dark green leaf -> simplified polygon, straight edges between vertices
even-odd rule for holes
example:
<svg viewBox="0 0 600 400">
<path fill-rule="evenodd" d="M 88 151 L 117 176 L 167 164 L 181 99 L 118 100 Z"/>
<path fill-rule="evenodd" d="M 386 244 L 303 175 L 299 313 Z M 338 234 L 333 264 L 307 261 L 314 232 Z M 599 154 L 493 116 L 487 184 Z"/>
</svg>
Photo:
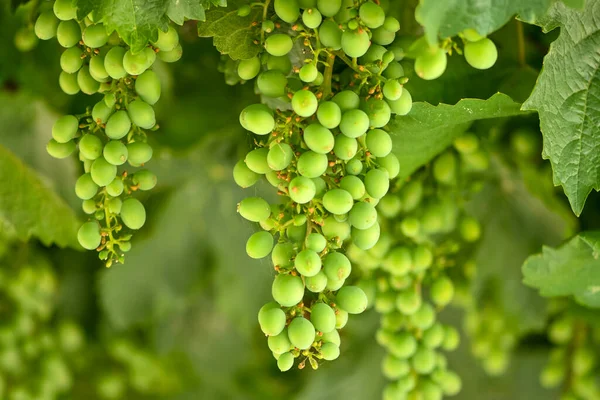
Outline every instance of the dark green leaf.
<svg viewBox="0 0 600 400">
<path fill-rule="evenodd" d="M 524 283 L 539 290 L 541 295 L 545 297 L 566 296 L 573 296 L 578 303 L 590 307 L 600 308 L 600 231 L 582 232 L 565 244 L 557 248 L 544 247 L 541 253 L 529 257 L 523 265 Z"/>
<path fill-rule="evenodd" d="M 205 21 L 205 11 L 203 5 L 201 4 L 201 0 L 171 0 L 168 6 L 167 13 L 168 17 L 174 22 L 182 26 L 186 19 L 191 20 Z"/>
<path fill-rule="evenodd" d="M 406 116 L 396 117 L 389 125 L 390 131 L 394 141 L 394 152 L 400 161 L 401 168 L 400 177 L 406 177 L 433 158 L 451 144 L 455 138 L 466 131 L 475 120 L 504 117 L 524 114 L 519 110 L 520 105 L 505 95 L 499 93 L 486 100 L 472 99 L 464 99 L 453 105 L 441 104 L 437 106 L 426 103 L 415 103 L 410 113 Z"/>
<path fill-rule="evenodd" d="M 540 22 L 546 32 L 561 26 L 561 33 L 558 39 L 551 45 L 550 50 L 544 61 L 544 66 L 531 97 L 523 104 L 523 109 L 539 111 L 541 128 L 544 135 L 544 147 L 543 156 L 551 161 L 554 171 L 555 184 L 562 185 L 576 216 L 581 214 L 587 198 L 592 189 L 600 190 L 600 133 L 597 127 L 600 116 L 600 40 L 600 0 L 589 0 L 583 12 L 574 11 L 559 3 L 552 7 L 547 18 Z"/>
</svg>

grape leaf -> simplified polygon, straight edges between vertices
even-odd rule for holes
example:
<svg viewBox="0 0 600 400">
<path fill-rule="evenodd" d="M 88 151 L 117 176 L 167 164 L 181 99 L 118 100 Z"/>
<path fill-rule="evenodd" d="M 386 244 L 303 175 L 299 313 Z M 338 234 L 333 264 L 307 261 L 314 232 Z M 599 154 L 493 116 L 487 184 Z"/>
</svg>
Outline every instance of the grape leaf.
<svg viewBox="0 0 600 400">
<path fill-rule="evenodd" d="M 231 7 L 224 9 L 213 9 L 206 12 L 206 21 L 198 24 L 198 37 L 213 37 L 214 44 L 218 51 L 224 54 L 228 54 L 231 58 L 236 60 L 252 58 L 258 54 L 260 50 L 260 46 L 254 42 L 258 37 L 259 30 L 253 25 L 253 21 L 258 20 L 260 13 L 260 9 L 254 8 L 250 15 L 241 18 L 237 13 L 237 7 Z"/>
<path fill-rule="evenodd" d="M 563 186 L 574 213 L 579 216 L 592 189 L 600 190 L 600 133 L 598 129 L 600 122 L 600 43 L 600 0 L 589 0 L 583 12 L 574 11 L 561 4 L 556 4 L 540 24 L 546 32 L 560 26 L 561 33 L 558 39 L 551 44 L 549 53 L 544 60 L 544 66 L 531 96 L 523 105 L 523 109 L 539 112 L 541 129 L 544 136 L 543 157 L 550 159 L 553 167 L 555 184 Z"/>
<path fill-rule="evenodd" d="M 78 228 L 80 224 L 73 211 L 58 195 L 44 185 L 38 176 L 10 151 L 0 144 L 0 218 L 7 224 L 12 225 L 17 235 L 21 240 L 25 241 L 31 237 L 36 237 L 45 245 L 55 244 L 61 247 L 69 247 L 80 248 L 76 238 Z"/>
<path fill-rule="evenodd" d="M 203 21 L 205 20 L 205 10 L 200 0 L 171 0 L 168 6 L 167 14 L 170 19 L 177 24 L 183 25 L 185 19 Z"/>
<path fill-rule="evenodd" d="M 394 145 L 393 152 L 399 158 L 401 169 L 400 178 L 406 177 L 433 158 L 451 144 L 455 138 L 466 131 L 474 121 L 482 119 L 505 117 L 525 114 L 520 109 L 520 105 L 504 94 L 498 93 L 486 100 L 474 99 L 464 99 L 453 105 L 441 104 L 436 106 L 426 103 L 415 103 L 410 113 L 405 116 L 398 116 L 390 122 L 389 126 Z"/>
<path fill-rule="evenodd" d="M 522 271 L 524 276 L 523 283 L 539 290 L 540 294 L 545 297 L 566 296 L 573 296 L 578 303 L 588 307 L 600 308 L 600 230 L 580 233 L 569 241 L 556 249 L 544 246 L 541 253 L 529 257 L 522 266 Z"/>
<path fill-rule="evenodd" d="M 22 4 L 24 4 L 28 2 L 28 0 L 10 0 L 10 7 L 13 12 Z"/>
</svg>

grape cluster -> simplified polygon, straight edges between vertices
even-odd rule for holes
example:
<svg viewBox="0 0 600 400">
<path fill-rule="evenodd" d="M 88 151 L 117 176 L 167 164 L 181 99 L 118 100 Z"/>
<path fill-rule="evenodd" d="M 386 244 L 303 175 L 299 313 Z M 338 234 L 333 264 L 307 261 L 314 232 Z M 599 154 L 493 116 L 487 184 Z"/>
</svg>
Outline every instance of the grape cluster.
<svg viewBox="0 0 600 400">
<path fill-rule="evenodd" d="M 117 34 L 108 35 L 105 26 L 99 22 L 95 22 L 92 14 L 77 21 L 77 11 L 69 0 L 56 0 L 52 9 L 41 13 L 35 24 L 35 33 L 42 41 L 55 37 L 64 49 L 60 59 L 62 71 L 58 83 L 64 92 L 71 95 L 81 92 L 90 95 L 101 93 L 103 97 L 93 108 L 80 115 L 67 115 L 58 119 L 52 128 L 52 138 L 47 146 L 48 153 L 57 158 L 66 158 L 78 149 L 85 173 L 78 178 L 75 188 L 76 195 L 83 201 L 83 211 L 92 217 L 78 231 L 78 242 L 86 249 L 99 251 L 99 256 L 109 267 L 115 262 L 124 262 L 124 253 L 131 249 L 130 234 L 144 225 L 147 214 L 142 203 L 132 196 L 133 192 L 150 190 L 156 185 L 157 179 L 154 173 L 142 167 L 152 159 L 153 149 L 147 142 L 147 131 L 157 129 L 153 106 L 160 98 L 161 86 L 158 76 L 151 68 L 157 58 L 166 62 L 174 62 L 180 58 L 182 51 L 176 30 L 170 26 L 166 32 L 160 31 L 156 42 L 136 54 L 126 47 Z"/>
<path fill-rule="evenodd" d="M 240 124 L 254 135 L 254 149 L 235 165 L 233 175 L 238 185 L 245 188 L 252 186 L 264 176 L 281 197 L 281 203 L 271 204 L 259 197 L 249 197 L 239 202 L 238 211 L 246 220 L 259 223 L 262 229 L 249 238 L 246 249 L 249 256 L 258 259 L 271 255 L 276 275 L 272 288 L 273 302 L 267 304 L 259 311 L 259 322 L 281 371 L 289 370 L 300 357 L 298 367 L 303 368 L 307 361 L 316 369 L 320 360 L 333 360 L 339 356 L 340 337 L 337 330 L 344 327 L 350 314 L 359 314 L 367 308 L 367 296 L 358 286 L 344 286 L 352 271 L 352 265 L 344 250 L 348 242 L 365 250 L 374 247 L 381 235 L 376 205 L 389 189 L 390 181 L 399 174 L 399 163 L 392 151 L 392 139 L 385 129 L 393 114 L 407 114 L 412 106 L 411 94 L 404 88 L 403 69 L 386 46 L 392 42 L 399 27 L 398 20 L 386 16 L 384 9 L 374 2 L 274 0 L 272 9 L 270 1 L 254 6 L 263 8 L 264 20 L 256 23 L 258 40 L 266 51 L 253 58 L 240 61 L 236 70 L 241 81 L 256 79 L 256 88 L 267 104 L 256 104 L 245 107 L 240 116 Z M 239 15 L 247 15 L 249 8 L 239 9 Z"/>
<path fill-rule="evenodd" d="M 460 337 L 457 328 L 438 321 L 437 314 L 453 301 L 456 285 L 465 275 L 461 267 L 470 254 L 481 233 L 477 220 L 466 215 L 462 207 L 465 194 L 473 190 L 473 182 L 486 166 L 487 155 L 480 149 L 477 137 L 472 134 L 467 134 L 456 140 L 455 147 L 438 156 L 429 166 L 417 172 L 405 183 L 398 182 L 391 192 L 381 199 L 378 205 L 383 228 L 379 242 L 367 251 L 357 246 L 350 246 L 348 253 L 352 261 L 362 269 L 363 277 L 361 284 L 372 297 L 375 310 L 381 314 L 381 326 L 376 335 L 377 342 L 388 351 L 381 366 L 385 377 L 394 382 L 387 385 L 383 395 L 383 399 L 414 398 L 440 399 L 444 396 L 454 396 L 460 391 L 462 384 L 460 377 L 448 368 L 444 351 L 452 351 L 459 345 Z"/>
</svg>

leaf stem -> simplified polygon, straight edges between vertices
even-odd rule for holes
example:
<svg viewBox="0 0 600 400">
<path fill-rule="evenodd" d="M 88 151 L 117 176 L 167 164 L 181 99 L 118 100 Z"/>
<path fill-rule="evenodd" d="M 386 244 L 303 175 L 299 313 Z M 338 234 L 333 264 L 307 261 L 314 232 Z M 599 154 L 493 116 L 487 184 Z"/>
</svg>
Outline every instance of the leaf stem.
<svg viewBox="0 0 600 400">
<path fill-rule="evenodd" d="M 517 33 L 518 55 L 518 61 L 521 66 L 525 66 L 526 64 L 525 40 L 524 34 L 523 23 L 519 21 L 518 20 L 516 25 Z"/>
</svg>

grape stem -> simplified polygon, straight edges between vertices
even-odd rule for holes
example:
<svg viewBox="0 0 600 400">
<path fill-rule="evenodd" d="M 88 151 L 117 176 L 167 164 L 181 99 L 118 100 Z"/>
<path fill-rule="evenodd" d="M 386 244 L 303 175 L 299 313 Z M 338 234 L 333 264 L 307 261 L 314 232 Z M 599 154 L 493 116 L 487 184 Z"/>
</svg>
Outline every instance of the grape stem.
<svg viewBox="0 0 600 400">
<path fill-rule="evenodd" d="M 263 12 L 263 16 L 262 17 L 264 22 L 267 18 L 268 8 L 270 4 L 271 0 L 266 0 L 264 4 Z M 265 33 L 261 26 L 261 46 L 264 42 L 264 35 Z"/>
<path fill-rule="evenodd" d="M 523 23 L 517 20 L 516 25 L 517 32 L 518 54 L 518 59 L 519 63 L 522 67 L 526 65 L 526 63 L 525 42 L 523 26 Z"/>
<path fill-rule="evenodd" d="M 327 66 L 324 72 L 324 80 L 322 88 L 322 99 L 326 99 L 331 93 L 331 83 L 333 71 L 333 68 L 335 60 L 335 54 L 329 54 L 327 61 Z"/>
</svg>

